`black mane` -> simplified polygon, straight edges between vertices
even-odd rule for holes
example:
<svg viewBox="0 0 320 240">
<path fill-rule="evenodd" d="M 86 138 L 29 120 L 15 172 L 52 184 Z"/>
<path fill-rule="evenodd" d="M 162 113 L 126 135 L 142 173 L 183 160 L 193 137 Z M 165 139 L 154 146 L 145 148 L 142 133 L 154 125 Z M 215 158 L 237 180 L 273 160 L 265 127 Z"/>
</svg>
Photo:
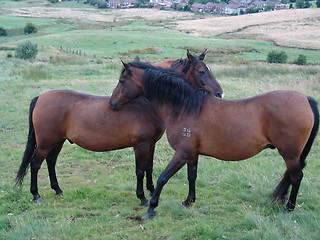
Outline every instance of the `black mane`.
<svg viewBox="0 0 320 240">
<path fill-rule="evenodd" d="M 144 78 L 144 95 L 150 100 L 156 100 L 160 104 L 169 103 L 178 114 L 182 111 L 186 113 L 194 112 L 199 113 L 204 100 L 210 95 L 208 91 L 195 88 L 183 79 L 174 73 L 169 70 L 153 66 L 147 63 L 139 62 L 132 62 L 128 65 L 145 69 Z"/>
</svg>

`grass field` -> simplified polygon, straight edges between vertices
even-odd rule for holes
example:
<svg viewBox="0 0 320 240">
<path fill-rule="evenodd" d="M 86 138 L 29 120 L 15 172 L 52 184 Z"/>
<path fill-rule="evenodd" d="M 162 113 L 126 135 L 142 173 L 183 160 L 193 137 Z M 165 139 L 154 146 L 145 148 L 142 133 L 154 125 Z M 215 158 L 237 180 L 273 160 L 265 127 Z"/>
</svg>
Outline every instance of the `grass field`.
<svg viewBox="0 0 320 240">
<path fill-rule="evenodd" d="M 142 19 L 105 22 L 71 19 L 35 18 L 0 15 L 0 25 L 16 33 L 7 37 L 0 37 L 0 117 L 0 162 L 1 166 L 0 197 L 0 239 L 181 239 L 278 239 L 319 240 L 320 211 L 319 172 L 320 137 L 318 136 L 308 158 L 297 202 L 296 211 L 285 215 L 280 204 L 272 205 L 268 200 L 286 167 L 276 150 L 267 150 L 248 160 L 240 162 L 225 162 L 207 157 L 200 156 L 197 185 L 197 200 L 190 209 L 182 207 L 181 201 L 185 199 L 188 190 L 185 166 L 164 187 L 156 217 L 146 222 L 140 222 L 138 218 L 144 215 L 146 208 L 140 206 L 135 194 L 135 177 L 134 156 L 132 148 L 103 153 L 90 152 L 66 142 L 57 162 L 57 176 L 65 195 L 57 197 L 51 189 L 45 163 L 39 173 L 39 190 L 44 199 L 43 204 L 34 204 L 29 190 L 30 174 L 26 176 L 22 192 L 18 192 L 13 188 L 15 175 L 21 160 L 27 138 L 28 126 L 28 104 L 33 97 L 51 89 L 73 89 L 94 94 L 109 95 L 115 86 L 121 70 L 120 58 L 128 62 L 138 55 L 147 61 L 158 61 L 170 57 L 185 57 L 187 48 L 197 54 L 208 48 L 206 60 L 225 92 L 227 98 L 241 98 L 276 89 L 293 89 L 314 97 L 320 102 L 320 84 L 319 51 L 279 47 L 268 41 L 257 40 L 206 38 L 163 27 L 164 20 L 146 21 Z M 37 42 L 40 52 L 34 61 L 25 61 L 14 58 L 7 58 L 8 53 L 15 53 L 10 49 L 26 39 Z M 154 177 L 155 181 L 170 159 L 173 153 L 164 136 L 157 144 L 154 162 Z M 306 55 L 309 65 L 299 66 L 292 64 L 266 64 L 266 54 L 272 50 L 285 50 L 291 63 L 300 54 Z M 38 33 L 31 35 L 16 34 L 28 21 L 39 27 Z M 81 56 L 75 54 L 73 50 L 81 50 Z M 7 1 L 6 5 L 15 6 L 12 1 Z"/>
</svg>

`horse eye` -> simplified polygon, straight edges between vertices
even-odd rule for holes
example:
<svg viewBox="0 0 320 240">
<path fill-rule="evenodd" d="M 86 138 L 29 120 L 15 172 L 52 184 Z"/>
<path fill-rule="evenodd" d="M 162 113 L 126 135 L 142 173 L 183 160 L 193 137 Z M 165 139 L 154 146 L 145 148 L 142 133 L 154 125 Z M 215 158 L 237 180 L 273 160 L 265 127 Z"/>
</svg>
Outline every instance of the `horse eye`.
<svg viewBox="0 0 320 240">
<path fill-rule="evenodd" d="M 122 79 L 120 79 L 119 82 L 120 84 L 124 84 L 126 82 Z"/>
<path fill-rule="evenodd" d="M 202 75 L 205 75 L 205 71 L 200 71 L 198 72 Z"/>
</svg>

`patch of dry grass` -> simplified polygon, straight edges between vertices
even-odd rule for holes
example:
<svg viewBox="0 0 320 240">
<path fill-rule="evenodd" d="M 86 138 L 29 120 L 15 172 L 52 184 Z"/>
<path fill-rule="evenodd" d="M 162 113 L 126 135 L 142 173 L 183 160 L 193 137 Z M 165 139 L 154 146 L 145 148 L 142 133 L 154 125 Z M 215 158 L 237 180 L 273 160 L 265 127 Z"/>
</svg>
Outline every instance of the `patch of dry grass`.
<svg viewBox="0 0 320 240">
<path fill-rule="evenodd" d="M 213 37 L 214 36 L 218 36 L 229 37 L 230 35 L 239 34 L 244 38 L 247 36 L 255 36 L 255 38 L 274 41 L 279 44 L 293 47 L 310 48 L 320 49 L 320 33 L 319 29 L 320 23 L 320 10 L 313 8 L 308 9 L 296 9 L 276 11 L 245 15 L 228 17 L 208 17 L 204 19 L 180 21 L 178 21 L 176 27 L 177 29 L 187 31 L 197 35 Z"/>
<path fill-rule="evenodd" d="M 173 13 L 172 11 L 162 11 L 155 9 L 109 9 L 105 10 L 85 8 L 63 8 L 41 7 L 25 7 L 21 8 L 10 8 L 0 9 L 0 15 L 7 15 L 29 17 L 49 18 L 70 19 L 86 20 L 102 22 L 112 22 L 128 20 L 134 20 L 138 19 L 143 20 L 174 20 L 193 19 L 194 14 L 187 12 L 179 12 L 177 11 Z"/>
</svg>

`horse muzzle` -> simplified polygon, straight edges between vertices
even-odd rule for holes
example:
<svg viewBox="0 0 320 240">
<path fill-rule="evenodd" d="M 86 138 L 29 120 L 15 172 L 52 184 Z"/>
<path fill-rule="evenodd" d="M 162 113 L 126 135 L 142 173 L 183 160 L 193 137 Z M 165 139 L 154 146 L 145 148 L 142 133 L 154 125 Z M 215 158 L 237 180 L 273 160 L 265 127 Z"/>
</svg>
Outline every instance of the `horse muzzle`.
<svg viewBox="0 0 320 240">
<path fill-rule="evenodd" d="M 112 101 L 110 98 L 109 103 L 109 105 L 111 109 L 115 110 L 119 110 L 121 107 L 121 103 L 118 101 Z"/>
</svg>

